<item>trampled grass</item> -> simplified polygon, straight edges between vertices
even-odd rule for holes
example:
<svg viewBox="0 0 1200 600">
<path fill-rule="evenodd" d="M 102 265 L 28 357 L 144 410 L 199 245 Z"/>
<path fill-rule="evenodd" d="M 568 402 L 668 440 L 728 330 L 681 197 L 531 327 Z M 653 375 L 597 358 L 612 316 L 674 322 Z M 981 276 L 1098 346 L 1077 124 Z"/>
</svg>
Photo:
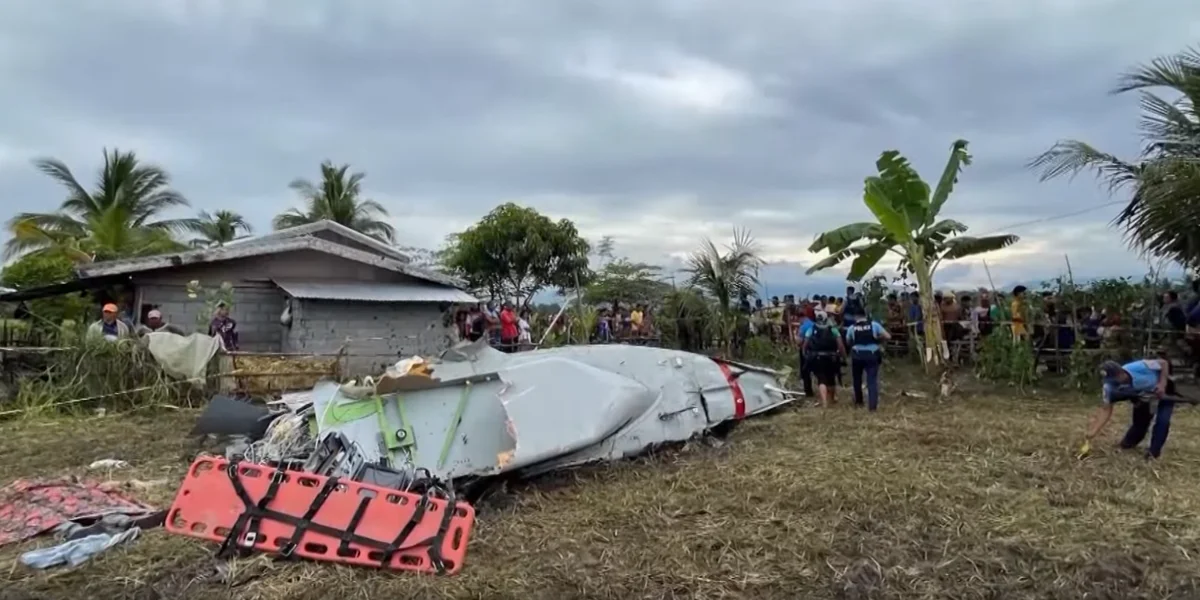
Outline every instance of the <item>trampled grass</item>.
<svg viewBox="0 0 1200 600">
<path fill-rule="evenodd" d="M 841 405 L 833 409 L 791 408 L 743 423 L 721 442 L 700 442 L 635 461 L 583 469 L 511 487 L 480 505 L 477 528 L 462 573 L 442 578 L 258 558 L 217 565 L 209 544 L 152 530 L 130 546 L 113 550 L 77 569 L 35 573 L 17 564 L 17 553 L 51 541 L 42 539 L 0 551 L 8 565 L 0 585 L 0 598 L 515 598 L 760 598 L 1149 599 L 1200 598 L 1200 417 L 1191 408 L 1180 408 L 1164 459 L 1152 463 L 1112 447 L 1129 414 L 1126 407 L 1087 461 L 1073 457 L 1091 404 L 1070 396 L 1015 397 L 965 385 L 953 402 L 899 396 L 894 374 L 882 412 L 872 415 Z M 113 478 L 168 482 L 138 492 L 141 498 L 166 506 L 197 445 L 184 437 L 197 413 L 182 411 L 153 415 L 10 423 L 0 426 L 0 479 L 82 472 L 83 465 L 100 458 L 121 458 L 135 466 Z"/>
</svg>

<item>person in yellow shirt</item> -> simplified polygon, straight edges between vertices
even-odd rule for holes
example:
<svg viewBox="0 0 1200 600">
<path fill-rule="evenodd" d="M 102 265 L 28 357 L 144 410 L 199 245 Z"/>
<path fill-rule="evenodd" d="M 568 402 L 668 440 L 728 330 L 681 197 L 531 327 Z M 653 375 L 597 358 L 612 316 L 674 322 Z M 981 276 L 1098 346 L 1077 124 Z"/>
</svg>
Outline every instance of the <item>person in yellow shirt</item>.
<svg viewBox="0 0 1200 600">
<path fill-rule="evenodd" d="M 779 298 L 776 296 L 771 298 L 771 306 L 766 310 L 765 314 L 770 327 L 770 339 L 775 342 L 782 340 L 784 322 L 783 315 L 783 307 L 781 306 Z"/>
<path fill-rule="evenodd" d="M 643 328 L 644 312 L 641 305 L 637 305 L 630 314 L 630 319 L 632 331 L 636 336 L 641 333 Z"/>
<path fill-rule="evenodd" d="M 1015 339 L 1024 339 L 1028 336 L 1027 323 L 1027 309 L 1025 297 L 1027 289 L 1024 285 L 1018 285 L 1013 289 L 1011 307 L 1012 332 Z"/>
</svg>

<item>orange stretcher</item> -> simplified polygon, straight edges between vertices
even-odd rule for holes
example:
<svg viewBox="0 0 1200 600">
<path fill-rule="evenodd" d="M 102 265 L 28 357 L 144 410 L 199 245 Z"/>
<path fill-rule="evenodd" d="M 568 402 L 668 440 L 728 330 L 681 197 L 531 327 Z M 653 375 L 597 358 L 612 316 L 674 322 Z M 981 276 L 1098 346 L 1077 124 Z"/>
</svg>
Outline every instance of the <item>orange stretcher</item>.
<svg viewBox="0 0 1200 600">
<path fill-rule="evenodd" d="M 222 543 L 219 554 L 250 550 L 353 565 L 451 574 L 461 568 L 475 516 L 474 508 L 465 502 L 456 502 L 452 492 L 432 487 L 423 494 L 404 492 L 365 483 L 293 471 L 284 471 L 253 463 L 244 463 L 203 455 L 193 462 L 166 517 L 165 529 L 173 533 Z"/>
</svg>

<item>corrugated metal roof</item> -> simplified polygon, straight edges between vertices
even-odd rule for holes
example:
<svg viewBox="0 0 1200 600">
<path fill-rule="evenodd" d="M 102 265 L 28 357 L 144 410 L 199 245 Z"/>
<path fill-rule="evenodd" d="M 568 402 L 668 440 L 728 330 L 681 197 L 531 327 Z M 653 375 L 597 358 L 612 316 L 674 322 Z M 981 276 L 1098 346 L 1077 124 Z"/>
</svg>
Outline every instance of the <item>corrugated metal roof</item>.
<svg viewBox="0 0 1200 600">
<path fill-rule="evenodd" d="M 434 302 L 473 303 L 479 301 L 466 292 L 451 287 L 413 283 L 335 282 L 316 281 L 272 280 L 277 285 L 294 298 L 307 299 L 338 300 L 372 302 Z"/>
</svg>

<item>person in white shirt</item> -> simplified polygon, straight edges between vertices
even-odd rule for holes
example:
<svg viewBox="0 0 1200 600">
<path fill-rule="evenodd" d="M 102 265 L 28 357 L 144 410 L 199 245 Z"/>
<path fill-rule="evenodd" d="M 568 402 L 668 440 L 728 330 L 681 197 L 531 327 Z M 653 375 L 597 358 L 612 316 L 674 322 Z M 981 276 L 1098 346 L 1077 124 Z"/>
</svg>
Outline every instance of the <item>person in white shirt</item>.
<svg viewBox="0 0 1200 600">
<path fill-rule="evenodd" d="M 518 343 L 523 345 L 532 343 L 531 336 L 531 327 L 529 321 L 531 316 L 527 308 L 521 312 L 518 322 L 519 334 L 518 339 Z"/>
</svg>

